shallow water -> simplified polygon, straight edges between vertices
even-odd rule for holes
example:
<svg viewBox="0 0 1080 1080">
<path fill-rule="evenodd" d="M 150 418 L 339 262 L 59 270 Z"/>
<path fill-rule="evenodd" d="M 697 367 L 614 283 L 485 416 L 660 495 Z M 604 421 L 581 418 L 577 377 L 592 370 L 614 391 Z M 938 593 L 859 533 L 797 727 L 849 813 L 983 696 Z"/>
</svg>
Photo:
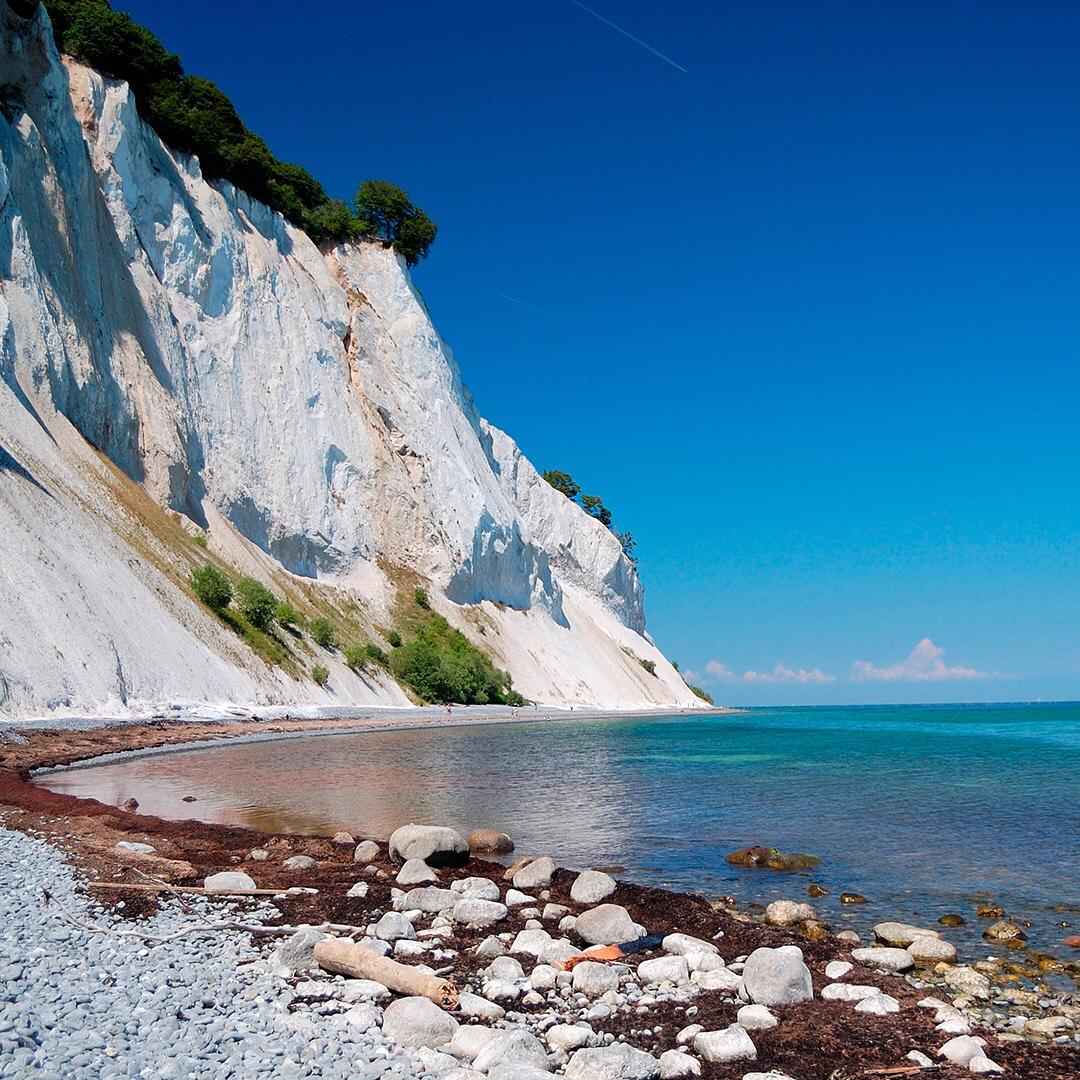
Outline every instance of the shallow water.
<svg viewBox="0 0 1080 1080">
<path fill-rule="evenodd" d="M 931 923 L 947 911 L 964 915 L 969 925 L 946 934 L 969 953 L 990 951 L 980 942 L 975 900 L 989 897 L 1016 916 L 1030 918 L 1030 944 L 1053 952 L 1080 921 L 1080 704 L 759 709 L 738 715 L 553 722 L 307 737 L 146 757 L 50 775 L 43 782 L 50 788 L 116 804 L 133 795 L 144 813 L 247 825 L 270 832 L 351 833 L 382 838 L 409 820 L 502 828 L 514 836 L 520 852 L 549 853 L 565 866 L 618 865 L 631 880 L 735 896 L 740 903 L 801 896 L 812 880 L 832 891 L 814 902 L 833 926 L 860 929 L 888 917 Z M 726 852 L 753 843 L 815 853 L 824 861 L 815 871 L 788 873 L 734 868 L 722 861 Z M 840 906 L 842 891 L 862 892 L 871 902 L 863 908 Z"/>
</svg>

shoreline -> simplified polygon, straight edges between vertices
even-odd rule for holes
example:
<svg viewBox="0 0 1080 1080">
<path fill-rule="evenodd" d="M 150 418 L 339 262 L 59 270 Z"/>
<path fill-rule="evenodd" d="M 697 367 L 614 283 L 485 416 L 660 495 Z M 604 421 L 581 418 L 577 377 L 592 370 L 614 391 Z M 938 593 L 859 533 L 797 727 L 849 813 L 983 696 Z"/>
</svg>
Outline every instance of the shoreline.
<svg viewBox="0 0 1080 1080">
<path fill-rule="evenodd" d="M 88 799 L 54 793 L 31 782 L 40 769 L 94 760 L 105 747 L 108 753 L 179 750 L 199 740 L 213 745 L 253 735 L 277 738 L 339 731 L 330 721 L 280 721 L 289 730 L 243 731 L 263 722 L 247 720 L 218 725 L 207 741 L 207 721 L 138 723 L 68 732 L 22 728 L 15 739 L 0 737 L 0 821 L 4 828 L 39 835 L 90 878 L 133 881 L 136 871 L 179 885 L 199 883 L 207 873 L 241 869 L 262 886 L 315 888 L 317 893 L 278 902 L 269 922 L 362 924 L 393 908 L 393 877 L 397 871 L 379 850 L 378 877 L 353 860 L 352 851 L 324 837 L 262 833 L 246 828 L 147 817 Z M 1014 989 L 1022 984 L 1003 969 L 992 999 L 959 995 L 937 973 L 919 968 L 915 976 L 889 975 L 858 963 L 847 981 L 875 988 L 899 1003 L 899 1013 L 875 1017 L 853 1012 L 853 1002 L 821 1000 L 826 963 L 852 963 L 852 942 L 828 934 L 812 937 L 765 923 L 697 895 L 620 882 L 608 901 L 622 906 L 650 932 L 676 931 L 717 940 L 727 964 L 763 945 L 798 944 L 813 975 L 814 1000 L 779 1008 L 781 1025 L 769 1032 L 753 1032 L 760 1060 L 731 1068 L 704 1063 L 703 1077 L 739 1080 L 751 1069 L 775 1068 L 797 1080 L 860 1077 L 872 1068 L 903 1067 L 908 1049 L 933 1053 L 948 1037 L 934 1028 L 935 1017 L 917 1002 L 933 995 L 975 1033 L 987 1038 L 989 1055 L 1013 1076 L 1035 1080 L 1062 1080 L 1080 1073 L 1080 1036 L 1068 1010 L 1080 1020 L 1080 995 L 1055 995 L 1053 1009 L 1039 1006 L 1039 995 Z M 634 1009 L 620 1007 L 590 1022 L 647 1053 L 674 1050 L 674 1033 L 689 1022 L 687 1000 L 632 987 Z M 421 933 L 438 935 L 459 984 L 482 992 L 474 950 L 486 933 L 521 931 L 526 915 L 513 907 L 507 921 L 479 934 L 435 925 Z M 92 895 L 120 925 L 135 925 L 174 904 L 135 888 Z M 727 1028 L 742 1003 L 726 992 L 693 989 L 694 1021 L 711 1028 Z M 1033 1040 L 1015 1028 L 1017 1015 L 1069 1023 L 1066 1046 Z M 514 1024 L 530 1026 L 555 1008 L 559 1022 L 573 1023 L 565 1002 L 514 1003 Z M 439 871 L 443 885 L 463 875 L 486 877 L 506 890 L 505 866 L 475 858 L 460 872 Z M 584 908 L 569 896 L 575 872 L 556 870 L 546 900 L 578 913 Z M 314 859 L 314 869 L 288 871 L 283 860 L 298 853 Z M 119 839 L 151 844 L 155 853 L 141 855 L 116 849 Z M 346 898 L 345 892 L 362 879 L 370 885 L 364 900 Z M 354 719 L 344 732 L 387 729 L 382 725 Z M 325 980 L 331 994 L 343 992 L 330 977 L 314 971 L 306 980 Z M 271 948 L 252 938 L 249 945 L 265 960 Z M 458 724 L 490 723 L 492 717 L 457 717 Z M 248 857 L 254 848 L 266 849 L 270 858 L 256 863 Z M 970 1076 L 969 1071 L 946 1066 L 938 1076 Z M 648 1015 L 649 1028 L 641 1028 L 640 1008 Z M 541 922 L 544 931 L 557 932 L 551 922 Z M 846 1061 L 851 1071 L 836 1071 Z"/>
</svg>

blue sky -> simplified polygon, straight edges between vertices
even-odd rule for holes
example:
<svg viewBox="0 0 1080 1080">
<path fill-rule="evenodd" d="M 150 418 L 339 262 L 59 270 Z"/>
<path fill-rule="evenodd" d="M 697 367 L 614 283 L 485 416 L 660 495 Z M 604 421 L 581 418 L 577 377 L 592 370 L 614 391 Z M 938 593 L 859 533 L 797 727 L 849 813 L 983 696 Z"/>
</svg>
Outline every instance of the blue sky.
<svg viewBox="0 0 1080 1080">
<path fill-rule="evenodd" d="M 537 466 L 567 469 L 637 537 L 652 636 L 726 703 L 756 703 L 1080 698 L 1080 457 L 1077 443 L 1080 345 L 1080 24 L 1074 4 L 943 3 L 588 3 L 626 35 L 571 0 L 538 2 L 282 3 L 122 0 L 198 73 L 215 79 L 279 156 L 304 164 L 342 198 L 370 175 L 399 181 L 440 225 L 433 256 L 414 275 L 484 414 L 514 435 Z"/>
</svg>

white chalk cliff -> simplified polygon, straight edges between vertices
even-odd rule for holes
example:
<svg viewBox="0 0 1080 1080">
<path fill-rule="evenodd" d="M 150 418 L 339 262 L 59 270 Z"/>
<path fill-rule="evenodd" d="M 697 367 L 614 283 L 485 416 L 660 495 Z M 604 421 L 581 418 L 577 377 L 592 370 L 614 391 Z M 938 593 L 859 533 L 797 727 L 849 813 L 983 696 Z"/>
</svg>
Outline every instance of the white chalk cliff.
<svg viewBox="0 0 1080 1080">
<path fill-rule="evenodd" d="M 400 582 L 426 582 L 435 607 L 512 674 L 516 688 L 535 701 L 625 708 L 700 704 L 646 636 L 639 576 L 610 532 L 545 483 L 510 438 L 481 418 L 400 257 L 376 245 L 342 245 L 323 253 L 301 232 L 227 182 L 203 180 L 197 159 L 171 152 L 141 120 L 127 86 L 58 56 L 44 12 L 25 22 L 0 3 L 0 580 L 0 715 L 19 716 L 55 711 L 125 712 L 167 702 L 404 705 L 406 694 L 386 675 L 355 675 L 338 659 L 299 637 L 292 667 L 270 664 L 192 597 L 185 583 L 205 541 L 212 556 L 305 603 L 346 613 L 375 637 L 389 624 Z M 326 689 L 307 676 L 312 661 L 332 670 Z"/>
</svg>

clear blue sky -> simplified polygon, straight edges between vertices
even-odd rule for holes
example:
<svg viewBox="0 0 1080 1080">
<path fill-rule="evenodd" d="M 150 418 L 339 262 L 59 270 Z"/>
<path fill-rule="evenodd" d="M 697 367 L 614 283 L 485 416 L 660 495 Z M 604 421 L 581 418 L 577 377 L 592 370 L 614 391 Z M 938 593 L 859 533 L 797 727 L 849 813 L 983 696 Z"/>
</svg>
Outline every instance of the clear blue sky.
<svg viewBox="0 0 1080 1080">
<path fill-rule="evenodd" d="M 439 222 L 438 243 L 415 276 L 485 415 L 514 435 L 537 466 L 566 468 L 638 538 L 650 630 L 660 646 L 729 703 L 1080 698 L 1080 184 L 1080 16 L 1070 3 L 642 3 L 590 0 L 589 6 L 634 40 L 569 0 L 296 3 L 116 0 L 183 56 L 187 70 L 216 79 L 278 155 L 309 167 L 333 194 L 348 198 L 363 177 L 395 179 Z"/>
</svg>

